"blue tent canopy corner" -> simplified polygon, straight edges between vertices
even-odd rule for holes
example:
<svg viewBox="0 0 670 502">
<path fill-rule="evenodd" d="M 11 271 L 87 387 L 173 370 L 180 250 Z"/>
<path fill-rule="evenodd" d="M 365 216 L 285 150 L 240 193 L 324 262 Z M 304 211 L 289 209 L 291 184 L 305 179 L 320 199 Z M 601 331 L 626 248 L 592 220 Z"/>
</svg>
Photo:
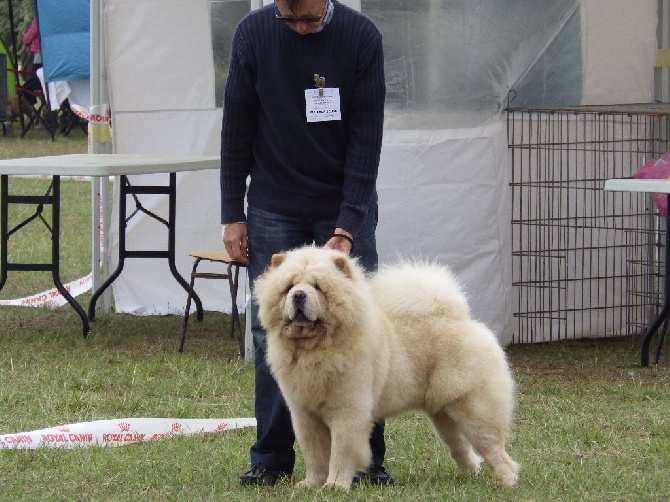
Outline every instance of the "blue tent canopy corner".
<svg viewBox="0 0 670 502">
<path fill-rule="evenodd" d="M 36 5 L 40 33 L 41 47 L 45 81 L 68 81 L 89 79 L 90 75 L 90 0 L 37 0 Z"/>
</svg>

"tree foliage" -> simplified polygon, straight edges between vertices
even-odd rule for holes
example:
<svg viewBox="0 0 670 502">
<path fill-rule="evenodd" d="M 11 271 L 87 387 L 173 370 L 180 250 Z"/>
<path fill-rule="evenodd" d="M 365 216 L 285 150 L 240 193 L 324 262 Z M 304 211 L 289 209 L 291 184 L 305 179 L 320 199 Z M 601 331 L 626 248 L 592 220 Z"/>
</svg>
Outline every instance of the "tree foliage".
<svg viewBox="0 0 670 502">
<path fill-rule="evenodd" d="M 34 0 L 0 0 L 0 38 L 11 55 L 12 51 L 11 49 L 12 39 L 10 26 L 9 9 L 10 1 L 14 19 L 14 25 L 17 47 L 17 52 L 21 51 L 22 44 L 21 40 L 23 35 L 29 26 L 35 14 L 35 9 Z"/>
</svg>

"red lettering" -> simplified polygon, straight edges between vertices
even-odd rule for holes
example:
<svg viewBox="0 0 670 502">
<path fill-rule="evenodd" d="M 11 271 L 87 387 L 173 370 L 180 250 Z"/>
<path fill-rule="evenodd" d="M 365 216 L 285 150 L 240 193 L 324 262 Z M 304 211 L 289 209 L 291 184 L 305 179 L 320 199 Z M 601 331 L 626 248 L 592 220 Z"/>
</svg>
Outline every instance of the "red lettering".
<svg viewBox="0 0 670 502">
<path fill-rule="evenodd" d="M 65 434 L 43 434 L 41 439 L 45 442 L 52 442 L 56 443 L 61 442 L 65 443 L 69 442 Z"/>
<path fill-rule="evenodd" d="M 73 442 L 80 442 L 89 443 L 93 442 L 93 435 L 89 433 L 81 434 L 77 434 L 71 433 L 73 434 L 69 434 L 69 440 Z"/>
<path fill-rule="evenodd" d="M 0 439 L 0 444 L 32 444 L 32 438 L 28 435 L 12 435 L 10 436 L 5 436 Z"/>
<path fill-rule="evenodd" d="M 89 120 L 92 123 L 98 123 L 107 124 L 109 121 L 109 117 L 98 114 L 94 114 L 90 115 Z"/>
</svg>

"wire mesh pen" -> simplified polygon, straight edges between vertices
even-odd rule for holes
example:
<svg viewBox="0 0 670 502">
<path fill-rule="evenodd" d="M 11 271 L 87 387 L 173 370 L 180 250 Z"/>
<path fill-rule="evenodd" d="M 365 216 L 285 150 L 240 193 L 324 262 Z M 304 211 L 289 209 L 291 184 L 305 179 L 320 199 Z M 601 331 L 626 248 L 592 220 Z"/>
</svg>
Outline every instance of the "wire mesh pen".
<svg viewBox="0 0 670 502">
<path fill-rule="evenodd" d="M 659 308 L 662 292 L 664 231 L 665 225 L 647 194 L 602 191 L 606 179 L 631 177 L 648 159 L 660 157 L 669 150 L 670 108 L 667 104 L 628 105 L 508 110 L 508 137 L 511 162 L 512 220 L 512 265 L 515 302 L 514 316 L 518 322 L 513 343 L 550 341 L 576 338 L 632 335 L 642 333 Z"/>
</svg>

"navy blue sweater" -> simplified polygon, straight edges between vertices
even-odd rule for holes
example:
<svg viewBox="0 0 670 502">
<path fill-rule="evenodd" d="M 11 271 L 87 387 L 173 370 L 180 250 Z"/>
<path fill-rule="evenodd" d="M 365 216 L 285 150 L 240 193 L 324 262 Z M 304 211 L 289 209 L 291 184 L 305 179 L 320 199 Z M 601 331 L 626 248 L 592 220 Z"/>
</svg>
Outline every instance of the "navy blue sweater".
<svg viewBox="0 0 670 502">
<path fill-rule="evenodd" d="M 385 88 L 381 34 L 368 18 L 334 0 L 334 16 L 321 32 L 308 35 L 299 35 L 275 18 L 272 5 L 250 13 L 238 25 L 233 40 L 230 69 L 224 97 L 221 160 L 221 223 L 243 221 L 246 178 L 251 177 L 246 200 L 250 206 L 287 216 L 310 218 L 337 218 L 337 226 L 356 234 L 376 193 L 375 188 L 382 141 Z M 315 89 L 314 74 L 324 76 L 326 88 L 339 88 L 342 120 L 307 123 L 305 108 L 305 89 Z"/>
</svg>

